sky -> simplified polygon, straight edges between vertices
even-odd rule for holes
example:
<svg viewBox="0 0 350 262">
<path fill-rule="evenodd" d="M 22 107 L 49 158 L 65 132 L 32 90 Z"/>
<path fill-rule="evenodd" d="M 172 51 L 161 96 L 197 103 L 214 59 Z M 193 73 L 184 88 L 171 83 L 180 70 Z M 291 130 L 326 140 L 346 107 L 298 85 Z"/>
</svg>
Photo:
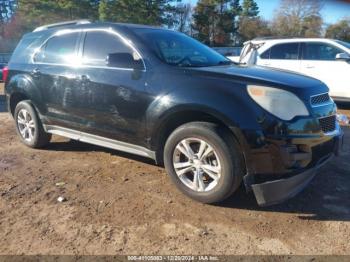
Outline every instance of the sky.
<svg viewBox="0 0 350 262">
<path fill-rule="evenodd" d="M 326 24 L 327 23 L 334 23 L 347 16 L 350 17 L 350 1 L 349 1 L 326 0 L 323 9 L 321 13 Z M 260 11 L 260 15 L 265 19 L 269 20 L 273 17 L 275 9 L 279 7 L 280 0 L 255 0 L 259 7 Z M 197 0 L 187 0 L 194 5 L 196 4 Z M 182 1 L 186 3 L 186 0 Z"/>
</svg>

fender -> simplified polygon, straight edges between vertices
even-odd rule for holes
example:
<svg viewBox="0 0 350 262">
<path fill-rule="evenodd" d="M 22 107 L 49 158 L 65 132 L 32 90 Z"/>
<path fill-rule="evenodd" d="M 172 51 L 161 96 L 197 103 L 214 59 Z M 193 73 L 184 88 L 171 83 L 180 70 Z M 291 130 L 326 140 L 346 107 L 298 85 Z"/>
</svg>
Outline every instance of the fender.
<svg viewBox="0 0 350 262">
<path fill-rule="evenodd" d="M 43 101 L 41 92 L 31 77 L 25 74 L 19 74 L 12 77 L 11 78 L 9 82 L 6 86 L 6 92 L 10 102 L 11 100 L 11 96 L 19 94 L 28 97 L 28 98 L 36 109 L 37 109 L 40 115 L 44 115 L 47 110 L 46 106 L 40 101 Z"/>
<path fill-rule="evenodd" d="M 151 147 L 154 147 L 161 134 L 160 133 L 168 121 L 166 121 L 175 115 L 184 114 L 192 112 L 207 114 L 216 119 L 234 132 L 237 130 L 251 129 L 255 130 L 260 129 L 258 122 L 251 120 L 256 118 L 256 113 L 254 113 L 254 108 L 249 107 L 246 103 L 242 103 L 243 98 L 238 97 L 244 95 L 245 88 L 229 88 L 234 92 L 227 92 L 228 89 L 206 86 L 208 87 L 190 88 L 177 88 L 163 95 L 158 96 L 150 105 L 146 113 L 146 128 L 148 136 L 150 140 Z M 220 92 L 216 90 L 221 89 Z"/>
</svg>

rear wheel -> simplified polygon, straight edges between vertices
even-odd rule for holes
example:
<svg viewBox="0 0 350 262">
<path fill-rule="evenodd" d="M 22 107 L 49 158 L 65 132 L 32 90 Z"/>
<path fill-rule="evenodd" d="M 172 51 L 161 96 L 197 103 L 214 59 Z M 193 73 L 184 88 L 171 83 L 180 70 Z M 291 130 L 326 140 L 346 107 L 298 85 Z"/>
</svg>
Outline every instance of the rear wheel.
<svg viewBox="0 0 350 262">
<path fill-rule="evenodd" d="M 39 148 L 44 146 L 48 144 L 51 138 L 51 135 L 45 132 L 43 128 L 42 124 L 39 118 L 32 105 L 27 101 L 22 101 L 16 105 L 14 116 L 16 125 L 16 129 L 19 136 L 24 144 L 30 147 L 35 148 Z"/>
<path fill-rule="evenodd" d="M 193 122 L 182 126 L 178 128 L 171 134 L 166 143 L 164 153 L 164 162 L 168 173 L 177 187 L 184 193 L 195 200 L 206 203 L 213 203 L 222 201 L 230 196 L 240 185 L 242 177 L 241 157 L 236 144 L 232 136 L 218 126 L 214 124 L 202 122 Z"/>
</svg>

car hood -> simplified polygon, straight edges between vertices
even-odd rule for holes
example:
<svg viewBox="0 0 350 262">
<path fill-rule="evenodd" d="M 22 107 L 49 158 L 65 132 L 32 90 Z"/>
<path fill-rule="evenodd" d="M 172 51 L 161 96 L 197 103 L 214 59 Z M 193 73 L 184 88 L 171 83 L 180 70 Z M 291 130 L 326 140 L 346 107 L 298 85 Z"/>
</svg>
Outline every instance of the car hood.
<svg viewBox="0 0 350 262">
<path fill-rule="evenodd" d="M 256 66 L 233 66 L 216 66 L 210 67 L 192 68 L 191 70 L 200 74 L 206 74 L 204 75 L 220 78 L 228 78 L 233 80 L 242 81 L 251 84 L 270 85 L 268 86 L 278 87 L 297 94 L 300 96 L 308 96 L 327 92 L 329 91 L 328 87 L 319 80 L 295 73 L 287 71 Z"/>
</svg>

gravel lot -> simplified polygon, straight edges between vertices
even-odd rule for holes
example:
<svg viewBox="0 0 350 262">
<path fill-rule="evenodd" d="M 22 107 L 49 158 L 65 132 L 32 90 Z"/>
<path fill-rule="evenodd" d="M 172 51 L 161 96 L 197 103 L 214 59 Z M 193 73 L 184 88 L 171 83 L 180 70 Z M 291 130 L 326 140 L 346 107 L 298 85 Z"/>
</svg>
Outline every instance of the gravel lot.
<svg viewBox="0 0 350 262">
<path fill-rule="evenodd" d="M 0 254 L 176 254 L 209 254 L 213 255 L 230 254 L 350 254 L 350 127 L 344 127 L 347 140 L 343 156 L 335 159 L 328 165 L 324 167 L 306 190 L 293 199 L 283 204 L 268 208 L 259 208 L 252 194 L 246 194 L 242 188 L 230 199 L 218 206 L 200 204 L 187 198 L 177 191 L 168 178 L 163 168 L 157 166 L 145 159 L 102 148 L 54 137 L 52 145 L 43 150 L 30 149 L 21 144 L 16 136 L 12 120 L 0 104 Z M 58 196 L 64 196 L 68 201 L 61 203 L 57 202 Z M 350 116 L 349 106 L 343 112 Z"/>
</svg>

